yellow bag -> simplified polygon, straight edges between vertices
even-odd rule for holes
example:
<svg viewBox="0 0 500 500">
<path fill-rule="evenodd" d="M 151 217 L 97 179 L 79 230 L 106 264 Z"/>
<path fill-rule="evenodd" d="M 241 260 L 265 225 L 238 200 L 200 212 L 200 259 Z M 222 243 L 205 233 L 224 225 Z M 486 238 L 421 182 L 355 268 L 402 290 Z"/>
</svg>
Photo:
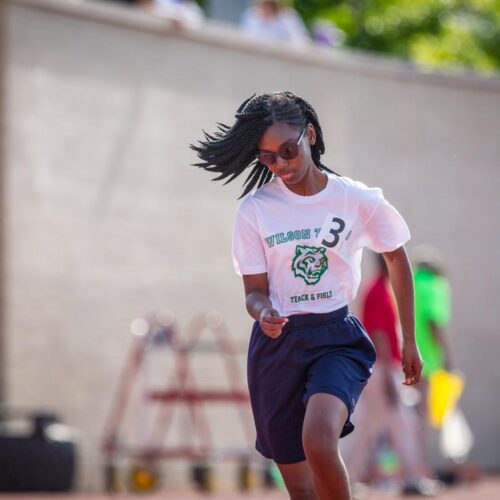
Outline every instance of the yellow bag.
<svg viewBox="0 0 500 500">
<path fill-rule="evenodd" d="M 427 404 L 428 408 L 428 418 L 431 425 L 435 428 L 441 428 L 444 420 L 447 414 L 452 411 L 459 399 L 463 391 L 464 385 L 464 381 L 463 377 L 456 373 L 449 372 L 443 369 L 439 369 L 432 373 L 429 379 L 429 387 Z"/>
</svg>

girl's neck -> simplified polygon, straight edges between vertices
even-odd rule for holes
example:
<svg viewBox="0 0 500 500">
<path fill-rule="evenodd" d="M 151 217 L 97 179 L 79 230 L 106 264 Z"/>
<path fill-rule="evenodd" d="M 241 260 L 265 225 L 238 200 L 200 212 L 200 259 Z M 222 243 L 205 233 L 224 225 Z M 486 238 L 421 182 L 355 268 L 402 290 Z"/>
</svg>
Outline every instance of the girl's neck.
<svg viewBox="0 0 500 500">
<path fill-rule="evenodd" d="M 325 172 L 321 171 L 311 160 L 311 164 L 306 174 L 302 180 L 296 184 L 292 185 L 287 185 L 288 189 L 289 189 L 296 194 L 303 196 L 311 196 L 316 194 L 325 189 L 328 182 L 328 178 Z"/>
</svg>

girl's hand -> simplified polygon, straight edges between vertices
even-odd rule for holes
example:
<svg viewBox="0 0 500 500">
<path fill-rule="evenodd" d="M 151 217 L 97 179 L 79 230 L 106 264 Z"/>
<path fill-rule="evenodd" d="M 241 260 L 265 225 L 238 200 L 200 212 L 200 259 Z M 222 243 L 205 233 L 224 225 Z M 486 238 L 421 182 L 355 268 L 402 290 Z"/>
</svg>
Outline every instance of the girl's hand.
<svg viewBox="0 0 500 500">
<path fill-rule="evenodd" d="M 412 385 L 417 384 L 420 380 L 423 363 L 419 352 L 415 342 L 404 343 L 402 350 L 402 359 L 403 371 L 405 376 L 404 385 Z"/>
<path fill-rule="evenodd" d="M 281 335 L 283 326 L 288 322 L 288 318 L 280 316 L 278 311 L 272 308 L 265 308 L 261 310 L 260 319 L 260 326 L 263 332 L 270 337 L 274 339 L 278 338 Z"/>
</svg>

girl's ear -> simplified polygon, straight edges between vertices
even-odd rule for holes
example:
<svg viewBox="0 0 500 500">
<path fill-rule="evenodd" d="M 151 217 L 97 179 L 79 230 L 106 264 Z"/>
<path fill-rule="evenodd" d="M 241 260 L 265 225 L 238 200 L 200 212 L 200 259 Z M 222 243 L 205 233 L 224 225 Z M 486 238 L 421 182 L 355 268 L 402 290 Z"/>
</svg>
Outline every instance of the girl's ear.
<svg viewBox="0 0 500 500">
<path fill-rule="evenodd" d="M 307 130 L 306 134 L 310 145 L 314 145 L 316 142 L 316 132 L 314 127 L 310 122 L 307 126 Z"/>
</svg>

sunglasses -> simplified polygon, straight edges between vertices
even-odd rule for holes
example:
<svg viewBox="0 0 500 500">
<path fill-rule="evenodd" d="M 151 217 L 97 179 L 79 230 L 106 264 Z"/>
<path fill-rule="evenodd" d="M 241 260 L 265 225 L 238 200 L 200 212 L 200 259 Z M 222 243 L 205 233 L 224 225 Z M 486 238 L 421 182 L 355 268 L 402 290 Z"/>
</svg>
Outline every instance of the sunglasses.
<svg viewBox="0 0 500 500">
<path fill-rule="evenodd" d="M 286 160 L 291 160 L 297 157 L 299 153 L 299 146 L 305 134 L 307 127 L 305 127 L 299 137 L 297 141 L 290 140 L 282 144 L 279 148 L 278 152 L 271 152 L 265 151 L 257 154 L 257 158 L 259 162 L 267 167 L 277 164 L 278 156 Z"/>
</svg>

